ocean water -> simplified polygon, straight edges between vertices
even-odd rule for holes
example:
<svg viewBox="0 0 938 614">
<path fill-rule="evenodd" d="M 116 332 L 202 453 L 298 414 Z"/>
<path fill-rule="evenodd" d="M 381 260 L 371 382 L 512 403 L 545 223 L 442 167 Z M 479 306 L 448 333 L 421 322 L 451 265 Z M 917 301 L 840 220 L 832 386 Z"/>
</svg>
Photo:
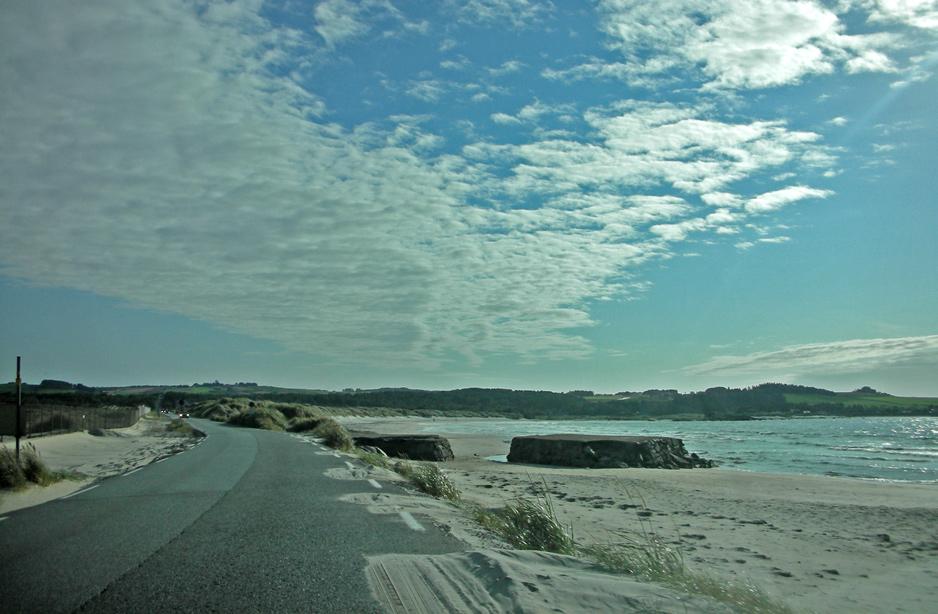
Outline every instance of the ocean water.
<svg viewBox="0 0 938 614">
<path fill-rule="evenodd" d="M 507 440 L 514 436 L 557 433 L 576 433 L 606 435 L 655 435 L 682 438 L 688 451 L 717 461 L 722 469 L 780 473 L 840 476 L 897 481 L 938 483 L 938 417 L 877 417 L 872 418 L 807 418 L 740 421 L 552 421 L 493 419 L 435 423 L 425 431 L 496 435 Z"/>
</svg>

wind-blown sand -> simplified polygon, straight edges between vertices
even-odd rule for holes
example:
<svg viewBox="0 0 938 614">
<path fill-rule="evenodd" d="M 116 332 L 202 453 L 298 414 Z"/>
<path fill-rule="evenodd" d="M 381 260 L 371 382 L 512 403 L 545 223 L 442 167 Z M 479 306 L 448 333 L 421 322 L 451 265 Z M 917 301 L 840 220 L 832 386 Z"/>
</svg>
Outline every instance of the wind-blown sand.
<svg viewBox="0 0 938 614">
<path fill-rule="evenodd" d="M 938 599 L 938 486 L 927 484 L 901 484 L 843 478 L 750 473 L 725 469 L 666 470 L 644 469 L 578 469 L 497 463 L 484 460 L 486 456 L 507 453 L 510 442 L 494 437 L 448 433 L 433 429 L 449 439 L 457 459 L 441 465 L 466 498 L 496 508 L 516 497 L 543 492 L 545 485 L 560 519 L 572 525 L 576 539 L 586 543 L 609 543 L 622 532 L 652 531 L 681 549 L 690 569 L 736 580 L 748 580 L 797 611 L 835 612 L 933 612 Z M 343 418 L 349 428 L 389 434 L 415 432 L 432 420 Z M 488 553 L 509 574 L 520 574 L 522 559 L 508 557 L 511 563 Z M 443 513 L 430 507 L 415 512 L 438 518 L 441 524 L 453 526 L 452 510 Z M 550 595 L 562 589 L 582 592 L 584 585 L 575 582 L 551 586 Z M 566 602 L 575 611 L 583 611 L 579 595 Z M 707 608 L 702 605 L 686 604 L 691 612 Z M 448 569 L 455 565 L 453 558 L 443 566 Z"/>
<path fill-rule="evenodd" d="M 80 475 L 78 479 L 68 479 L 46 487 L 32 485 L 20 491 L 7 491 L 0 493 L 0 514 L 40 504 L 77 491 L 96 479 L 123 473 L 183 450 L 195 444 L 196 440 L 190 437 L 166 433 L 167 419 L 163 418 L 158 420 L 141 419 L 134 426 L 104 431 L 105 435 L 94 436 L 83 431 L 21 440 L 21 445 L 32 444 L 38 451 L 40 456 L 50 469 Z M 11 437 L 5 437 L 2 445 L 13 449 L 15 440 Z"/>
</svg>

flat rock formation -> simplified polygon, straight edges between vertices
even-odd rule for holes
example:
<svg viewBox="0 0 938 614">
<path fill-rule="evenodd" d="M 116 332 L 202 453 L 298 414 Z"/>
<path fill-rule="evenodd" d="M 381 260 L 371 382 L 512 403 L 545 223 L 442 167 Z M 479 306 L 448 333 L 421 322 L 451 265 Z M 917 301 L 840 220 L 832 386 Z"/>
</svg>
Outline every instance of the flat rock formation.
<svg viewBox="0 0 938 614">
<path fill-rule="evenodd" d="M 675 469 L 679 468 L 712 467 L 712 462 L 687 452 L 681 439 L 666 437 L 642 436 L 607 436 L 572 434 L 556 434 L 552 435 L 521 436 L 512 438 L 508 462 L 595 468 L 622 468 L 633 467 Z"/>
<path fill-rule="evenodd" d="M 354 434 L 353 439 L 356 446 L 361 447 L 367 446 L 377 448 L 384 452 L 387 456 L 403 458 L 414 460 L 445 461 L 454 459 L 454 455 L 447 439 L 438 435 L 427 434 L 413 435 L 400 435 Z"/>
</svg>

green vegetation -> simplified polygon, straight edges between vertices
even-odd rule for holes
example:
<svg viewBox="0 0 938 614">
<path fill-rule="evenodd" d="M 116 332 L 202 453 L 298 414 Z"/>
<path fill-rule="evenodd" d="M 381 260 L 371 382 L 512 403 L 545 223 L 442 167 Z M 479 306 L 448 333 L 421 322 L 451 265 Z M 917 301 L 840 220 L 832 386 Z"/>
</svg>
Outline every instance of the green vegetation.
<svg viewBox="0 0 938 614">
<path fill-rule="evenodd" d="M 21 465 L 16 459 L 14 451 L 4 446 L 0 446 L 0 488 L 6 489 L 21 488 L 26 484 L 26 479 L 25 474 Z"/>
<path fill-rule="evenodd" d="M 42 486 L 47 486 L 68 477 L 61 473 L 49 470 L 36 449 L 32 444 L 27 442 L 21 448 L 18 462 L 14 451 L 4 446 L 0 447 L 0 488 L 9 489 L 16 489 L 21 488 L 29 482 Z"/>
<path fill-rule="evenodd" d="M 303 432 L 312 431 L 319 427 L 325 418 L 321 417 L 305 417 L 299 418 L 290 421 L 287 428 L 288 432 Z"/>
<path fill-rule="evenodd" d="M 253 407 L 244 412 L 235 414 L 230 417 L 227 422 L 234 425 L 276 431 L 281 431 L 285 430 L 287 421 L 284 415 L 278 410 L 267 407 Z"/>
<path fill-rule="evenodd" d="M 571 528 L 563 525 L 557 518 L 549 495 L 545 492 L 536 499 L 522 498 L 507 504 L 504 508 L 493 510 L 475 509 L 474 513 L 475 519 L 484 527 L 499 535 L 516 548 L 527 550 L 538 550 L 570 555 L 576 555 L 578 551 Z"/>
<path fill-rule="evenodd" d="M 335 449 L 345 451 L 349 451 L 353 449 L 354 445 L 353 439 L 347 430 L 340 424 L 333 419 L 327 417 L 321 419 L 320 423 L 313 431 L 313 435 L 323 439 L 325 444 Z"/>
<path fill-rule="evenodd" d="M 143 386 L 108 389 L 96 389 L 59 382 L 53 386 L 25 386 L 24 403 L 28 406 L 121 406 L 154 405 L 159 397 L 166 408 L 189 408 L 194 415 L 222 422 L 240 423 L 236 417 L 258 407 L 278 412 L 285 419 L 282 425 L 275 414 L 262 422 L 280 429 L 288 427 L 287 421 L 331 415 L 455 417 L 490 417 L 544 419 L 621 419 L 736 420 L 757 417 L 795 417 L 805 415 L 856 416 L 938 416 L 938 398 L 914 398 L 896 397 L 865 387 L 853 392 L 839 393 L 812 387 L 770 383 L 739 389 L 717 387 L 698 392 L 681 393 L 676 390 L 651 390 L 598 395 L 586 390 L 559 392 L 471 388 L 446 391 L 433 391 L 392 388 L 336 392 L 277 388 L 250 383 L 228 384 L 215 383 L 192 386 Z M 0 385 L 0 407 L 14 404 L 11 384 Z"/>
<path fill-rule="evenodd" d="M 430 464 L 424 464 L 414 465 L 400 460 L 392 466 L 394 470 L 409 480 L 419 490 L 434 497 L 446 499 L 454 502 L 460 500 L 460 493 L 456 487 L 436 465 Z"/>
<path fill-rule="evenodd" d="M 181 419 L 173 419 L 166 427 L 166 432 L 171 434 L 191 437 L 202 436 L 203 434 L 197 431 L 187 422 Z"/>
<path fill-rule="evenodd" d="M 749 583 L 739 584 L 688 570 L 679 550 L 668 546 L 656 536 L 652 535 L 644 539 L 637 539 L 622 533 L 623 541 L 614 544 L 578 546 L 579 554 L 606 572 L 632 576 L 678 589 L 689 594 L 704 595 L 731 606 L 741 612 L 761 614 L 786 614 L 791 612 L 790 608 L 771 599 L 759 588 Z"/>
</svg>

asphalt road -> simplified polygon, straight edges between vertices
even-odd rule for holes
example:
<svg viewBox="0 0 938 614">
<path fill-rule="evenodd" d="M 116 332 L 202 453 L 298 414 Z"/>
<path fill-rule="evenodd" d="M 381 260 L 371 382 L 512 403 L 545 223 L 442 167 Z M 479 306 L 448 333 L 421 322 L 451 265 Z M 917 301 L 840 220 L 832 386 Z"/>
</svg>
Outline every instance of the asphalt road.
<svg viewBox="0 0 938 614">
<path fill-rule="evenodd" d="M 396 514 L 370 514 L 364 506 L 338 501 L 341 495 L 375 489 L 365 480 L 336 480 L 323 475 L 328 468 L 345 466 L 345 461 L 286 434 L 224 426 L 203 420 L 191 421 L 210 436 L 197 447 L 134 472 L 103 480 L 76 495 L 8 514 L 0 523 L 0 609 L 4 612 L 150 612 L 207 611 L 240 612 L 380 612 L 369 590 L 364 572 L 365 556 L 381 553 L 442 553 L 462 550 L 464 545 L 423 520 L 418 531 Z M 385 483 L 384 488 L 394 492 L 398 487 Z"/>
</svg>

